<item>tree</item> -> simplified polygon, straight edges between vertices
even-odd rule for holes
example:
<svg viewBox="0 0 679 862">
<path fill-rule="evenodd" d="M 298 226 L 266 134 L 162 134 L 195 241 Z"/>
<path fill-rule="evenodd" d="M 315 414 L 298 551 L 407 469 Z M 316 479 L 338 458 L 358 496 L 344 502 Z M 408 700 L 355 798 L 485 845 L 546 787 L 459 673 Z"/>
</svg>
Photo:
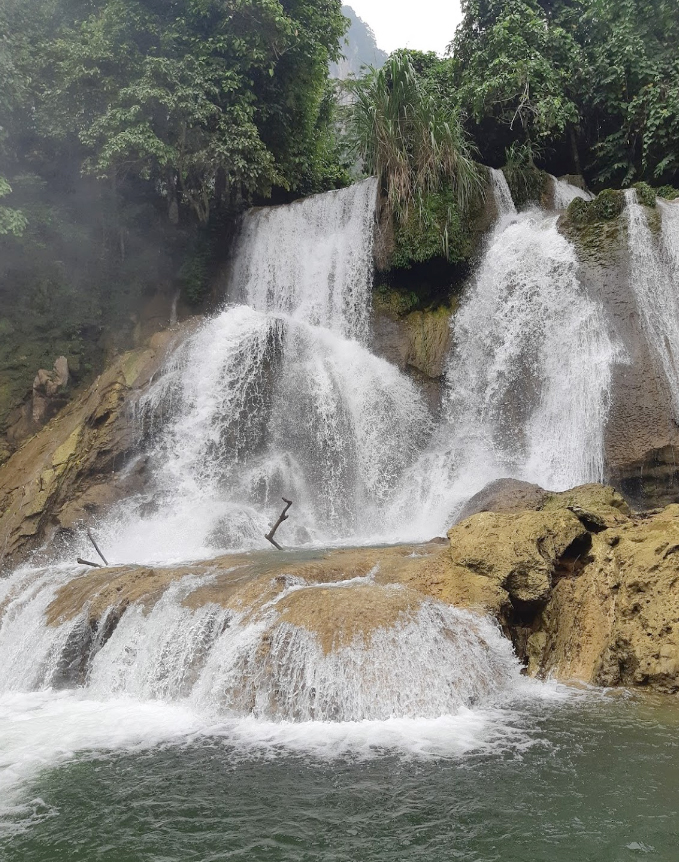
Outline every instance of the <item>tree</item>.
<svg viewBox="0 0 679 862">
<path fill-rule="evenodd" d="M 467 111 L 477 134 L 483 128 L 492 127 L 496 154 L 503 151 L 515 139 L 538 147 L 563 137 L 569 127 L 579 124 L 578 110 L 570 92 L 573 70 L 579 63 L 580 49 L 572 35 L 550 19 L 536 0 L 463 0 L 464 19 L 451 46 L 457 65 L 457 82 L 459 102 Z"/>
<path fill-rule="evenodd" d="M 64 142 L 73 136 L 82 150 L 84 170 L 116 184 L 131 176 L 150 183 L 165 200 L 172 220 L 184 210 L 202 224 L 208 221 L 212 206 L 228 207 L 258 195 L 269 196 L 273 185 L 292 190 L 323 182 L 326 153 L 328 59 L 336 58 L 346 22 L 340 13 L 339 0 L 126 0 L 96 0 L 84 5 L 60 0 L 61 19 L 55 33 L 40 45 L 39 78 L 35 83 L 36 126 L 42 136 Z"/>
<path fill-rule="evenodd" d="M 355 154 L 361 159 L 366 171 L 377 176 L 387 221 L 407 222 L 415 211 L 422 218 L 427 210 L 425 199 L 446 189 L 452 190 L 458 208 L 464 212 L 481 185 L 478 169 L 471 156 L 472 150 L 457 114 L 441 104 L 417 74 L 408 52 L 396 52 L 379 71 L 372 67 L 364 78 L 349 84 L 353 99 L 350 108 L 349 133 Z M 446 224 L 441 239 L 445 246 Z"/>
<path fill-rule="evenodd" d="M 679 6 L 670 0 L 582 0 L 576 33 L 587 59 L 588 72 L 583 100 L 585 119 L 596 179 L 602 183 L 616 182 L 626 186 L 639 179 L 674 181 L 679 171 L 679 65 L 675 49 L 679 41 Z"/>
</svg>

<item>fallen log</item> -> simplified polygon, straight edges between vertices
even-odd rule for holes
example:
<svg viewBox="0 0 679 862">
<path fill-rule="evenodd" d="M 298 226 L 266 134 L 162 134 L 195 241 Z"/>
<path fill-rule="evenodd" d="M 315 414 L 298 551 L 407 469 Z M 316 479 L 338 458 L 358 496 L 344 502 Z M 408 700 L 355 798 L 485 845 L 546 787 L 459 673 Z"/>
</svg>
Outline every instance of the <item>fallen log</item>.
<svg viewBox="0 0 679 862">
<path fill-rule="evenodd" d="M 277 521 L 272 528 L 269 533 L 264 536 L 277 550 L 281 551 L 284 549 L 275 541 L 274 536 L 277 530 L 284 521 L 288 519 L 287 513 L 293 502 L 285 498 L 282 498 L 286 505 L 283 511 Z"/>
</svg>

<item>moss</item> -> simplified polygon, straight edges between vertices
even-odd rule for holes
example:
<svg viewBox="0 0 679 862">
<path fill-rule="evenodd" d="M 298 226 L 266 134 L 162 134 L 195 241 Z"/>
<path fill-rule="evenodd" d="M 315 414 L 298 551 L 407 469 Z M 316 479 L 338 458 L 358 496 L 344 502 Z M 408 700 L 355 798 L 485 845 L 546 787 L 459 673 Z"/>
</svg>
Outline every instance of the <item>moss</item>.
<svg viewBox="0 0 679 862">
<path fill-rule="evenodd" d="M 637 197 L 640 204 L 652 208 L 656 207 L 656 192 L 651 187 L 651 186 L 644 182 L 639 182 L 633 186 L 637 193 Z"/>
<path fill-rule="evenodd" d="M 533 166 L 510 162 L 502 169 L 506 179 L 516 207 L 520 209 L 532 203 L 543 203 L 550 189 L 550 179 L 547 173 Z"/>
<path fill-rule="evenodd" d="M 577 246 L 580 252 L 586 256 L 591 257 L 603 262 L 610 258 L 612 250 L 617 249 L 620 239 L 622 226 L 621 217 L 625 207 L 624 192 L 612 189 L 605 189 L 594 200 L 588 201 L 578 198 L 572 201 L 562 222 L 563 231 Z"/>
<path fill-rule="evenodd" d="M 373 297 L 373 304 L 376 309 L 382 311 L 399 316 L 403 316 L 414 310 L 418 307 L 420 300 L 416 292 L 410 291 L 400 291 L 383 284 L 376 287 Z"/>
<path fill-rule="evenodd" d="M 679 190 L 669 185 L 664 185 L 656 190 L 656 195 L 664 199 L 672 201 L 679 198 Z"/>
</svg>

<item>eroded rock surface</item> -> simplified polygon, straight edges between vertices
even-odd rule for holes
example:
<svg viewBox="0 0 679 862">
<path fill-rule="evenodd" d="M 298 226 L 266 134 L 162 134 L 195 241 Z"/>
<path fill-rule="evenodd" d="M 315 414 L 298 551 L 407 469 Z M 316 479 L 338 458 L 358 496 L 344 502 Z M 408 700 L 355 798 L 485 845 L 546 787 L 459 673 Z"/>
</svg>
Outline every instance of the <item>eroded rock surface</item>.
<svg viewBox="0 0 679 862">
<path fill-rule="evenodd" d="M 484 615 L 493 615 L 525 663 L 529 674 L 603 685 L 647 686 L 662 692 L 679 692 L 679 504 L 641 515 L 632 514 L 621 497 L 610 487 L 587 485 L 567 492 L 542 496 L 539 509 L 477 513 L 449 530 L 449 546 L 433 542 L 425 545 L 279 553 L 266 551 L 229 555 L 180 567 L 126 566 L 89 571 L 62 587 L 47 610 L 47 624 L 54 625 L 83 616 L 83 626 L 102 640 L 132 604 L 149 612 L 173 583 L 186 578 L 185 606 L 194 609 L 214 604 L 242 616 L 260 617 L 275 605 L 278 621 L 312 633 L 326 654 L 359 639 L 368 642 L 375 631 L 392 628 L 413 615 L 428 597 Z"/>
<path fill-rule="evenodd" d="M 80 521 L 89 517 L 132 491 L 140 476 L 131 470 L 122 481 L 117 475 L 136 442 L 135 430 L 127 414 L 127 407 L 149 382 L 180 333 L 167 331 L 154 335 L 148 346 L 122 355 L 79 397 L 73 401 L 8 459 L 0 468 L 0 567 L 7 568 L 61 529 L 70 530 Z"/>
</svg>

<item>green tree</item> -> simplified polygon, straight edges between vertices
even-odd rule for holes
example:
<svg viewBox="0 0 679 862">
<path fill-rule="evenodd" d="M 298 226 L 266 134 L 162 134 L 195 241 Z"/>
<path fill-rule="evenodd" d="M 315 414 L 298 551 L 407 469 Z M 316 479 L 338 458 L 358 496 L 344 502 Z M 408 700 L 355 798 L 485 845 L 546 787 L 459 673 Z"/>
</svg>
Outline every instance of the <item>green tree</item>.
<svg viewBox="0 0 679 862">
<path fill-rule="evenodd" d="M 203 224 L 208 221 L 212 207 L 230 207 L 255 196 L 269 196 L 273 185 L 292 190 L 323 184 L 325 172 L 334 175 L 328 152 L 328 60 L 337 56 L 346 21 L 341 15 L 339 0 L 97 0 L 84 4 L 60 2 L 61 21 L 54 35 L 42 43 L 38 60 L 39 77 L 34 86 L 38 134 L 64 144 L 73 137 L 82 151 L 84 170 L 116 184 L 131 176 L 150 183 L 161 194 L 174 221 L 183 209 Z"/>
<path fill-rule="evenodd" d="M 581 0 L 576 31 L 587 59 L 588 73 L 585 79 L 583 109 L 596 179 L 602 183 L 616 182 L 626 186 L 640 179 L 673 181 L 679 170 L 679 62 L 676 55 L 679 42 L 679 5 L 671 0 Z"/>
<path fill-rule="evenodd" d="M 540 146 L 565 136 L 569 127 L 577 126 L 580 117 L 572 93 L 573 71 L 580 61 L 581 50 L 573 36 L 547 15 L 537 0 L 463 0 L 464 19 L 451 46 L 457 65 L 458 99 L 469 115 L 477 136 L 483 127 L 494 127 L 497 151 L 503 150 L 515 139 Z"/>
<path fill-rule="evenodd" d="M 377 176 L 386 220 L 407 223 L 415 213 L 421 222 L 427 221 L 427 197 L 445 191 L 452 191 L 457 209 L 464 212 L 481 187 L 481 181 L 477 167 L 472 158 L 472 149 L 456 112 L 446 108 L 416 72 L 409 52 L 396 52 L 379 71 L 372 67 L 363 79 L 348 84 L 352 95 L 349 123 L 349 136 L 355 153 L 361 160 L 366 172 Z M 452 211 L 441 232 L 441 240 L 445 251 L 448 229 L 454 218 Z"/>
</svg>

